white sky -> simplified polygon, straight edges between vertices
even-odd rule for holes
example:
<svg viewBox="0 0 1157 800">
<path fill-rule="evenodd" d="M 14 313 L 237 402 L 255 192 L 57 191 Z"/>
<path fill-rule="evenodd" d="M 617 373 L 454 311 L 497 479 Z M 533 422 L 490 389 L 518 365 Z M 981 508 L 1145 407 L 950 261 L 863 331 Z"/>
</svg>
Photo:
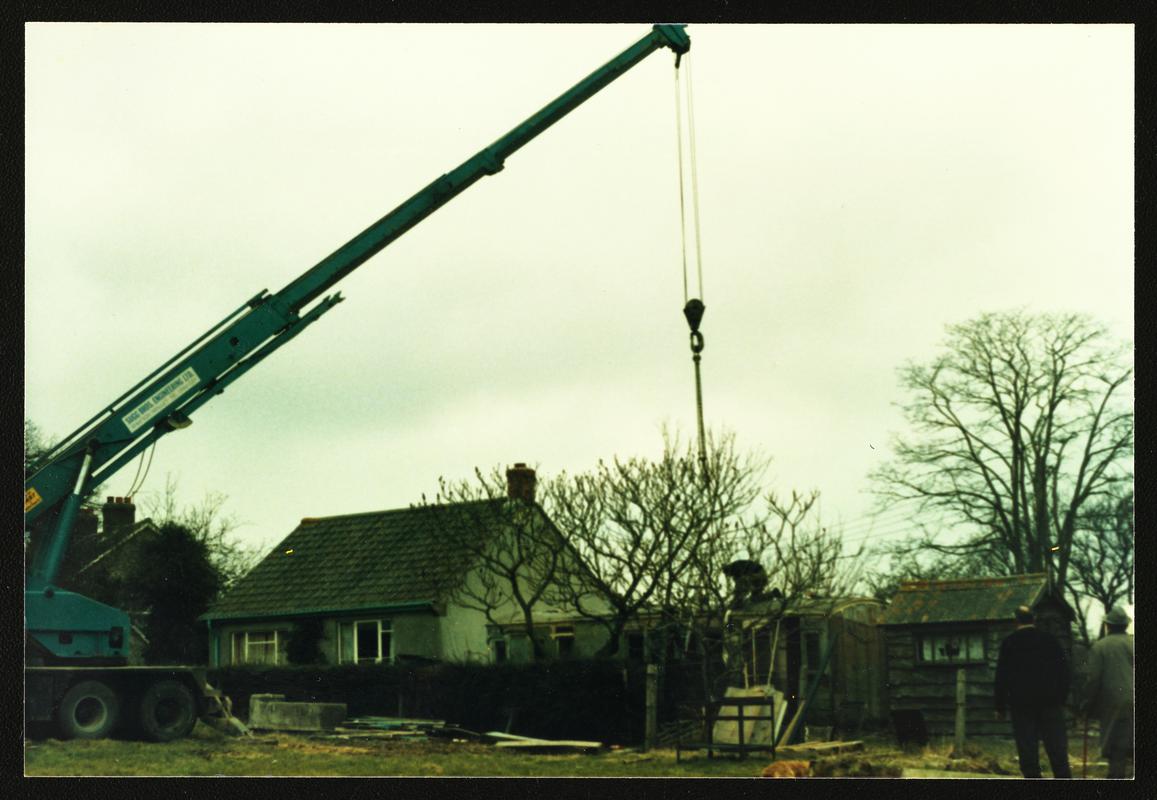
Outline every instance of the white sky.
<svg viewBox="0 0 1157 800">
<path fill-rule="evenodd" d="M 1090 312 L 1128 340 L 1133 331 L 1133 26 L 971 26 L 691 25 L 691 55 L 698 157 L 705 302 L 704 390 L 707 425 L 735 431 L 739 444 L 773 457 L 769 489 L 820 489 L 825 518 L 844 521 L 850 538 L 904 533 L 903 515 L 890 510 L 870 526 L 867 472 L 887 457 L 889 434 L 899 430 L 897 366 L 933 354 L 947 324 L 1004 308 Z M 26 414 L 51 435 L 63 436 L 263 287 L 274 292 L 418 189 L 481 149 L 647 32 L 646 25 L 364 25 L 34 24 L 26 26 Z M 590 469 L 600 457 L 659 454 L 662 423 L 694 432 L 694 395 L 681 278 L 672 55 L 654 54 L 508 160 L 504 171 L 475 185 L 339 284 L 345 302 L 195 415 L 194 427 L 161 440 L 143 493 L 160 490 L 172 472 L 187 503 L 221 491 L 245 541 L 273 546 L 302 518 L 406 506 L 435 491 L 438 479 L 526 460 L 545 474 Z M 107 494 L 127 493 L 136 469 L 130 465 L 107 484 Z"/>
</svg>

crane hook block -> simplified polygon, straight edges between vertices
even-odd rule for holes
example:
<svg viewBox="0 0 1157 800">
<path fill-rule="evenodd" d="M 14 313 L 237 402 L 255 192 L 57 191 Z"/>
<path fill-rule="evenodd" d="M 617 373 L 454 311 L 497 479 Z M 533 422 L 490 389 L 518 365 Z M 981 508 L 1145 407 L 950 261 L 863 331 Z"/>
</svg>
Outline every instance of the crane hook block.
<svg viewBox="0 0 1157 800">
<path fill-rule="evenodd" d="M 699 331 L 699 327 L 705 310 L 705 306 L 698 298 L 692 298 L 686 304 L 683 311 L 691 330 L 691 349 L 693 353 L 698 354 L 704 349 L 704 340 L 702 335 Z"/>
<path fill-rule="evenodd" d="M 697 333 L 705 310 L 705 306 L 698 298 L 691 298 L 686 304 L 682 312 L 686 318 L 692 333 Z"/>
</svg>

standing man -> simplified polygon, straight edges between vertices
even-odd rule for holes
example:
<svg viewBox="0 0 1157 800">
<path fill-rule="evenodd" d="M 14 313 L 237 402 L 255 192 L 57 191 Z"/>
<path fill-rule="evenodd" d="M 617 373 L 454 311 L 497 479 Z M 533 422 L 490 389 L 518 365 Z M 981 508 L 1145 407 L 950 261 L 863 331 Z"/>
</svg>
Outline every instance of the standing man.
<svg viewBox="0 0 1157 800">
<path fill-rule="evenodd" d="M 1086 715 L 1095 714 L 1100 717 L 1102 754 L 1109 761 L 1108 778 L 1126 778 L 1127 764 L 1133 760 L 1134 742 L 1134 637 L 1126 632 L 1130 619 L 1123 609 L 1114 606 L 1104 618 L 1106 634 L 1094 644 L 1090 652 L 1089 673 L 1083 710 Z"/>
<path fill-rule="evenodd" d="M 1070 680 L 1069 666 L 1062 648 L 1054 637 L 1035 627 L 1033 611 L 1026 606 L 1019 606 L 1015 613 L 1017 628 L 1001 644 L 995 679 L 995 703 L 997 719 L 1003 719 L 1006 711 L 1010 712 L 1020 768 L 1025 778 L 1042 778 L 1038 746 L 1043 742 L 1054 778 L 1071 778 L 1071 772 L 1068 761 L 1064 706 Z"/>
</svg>

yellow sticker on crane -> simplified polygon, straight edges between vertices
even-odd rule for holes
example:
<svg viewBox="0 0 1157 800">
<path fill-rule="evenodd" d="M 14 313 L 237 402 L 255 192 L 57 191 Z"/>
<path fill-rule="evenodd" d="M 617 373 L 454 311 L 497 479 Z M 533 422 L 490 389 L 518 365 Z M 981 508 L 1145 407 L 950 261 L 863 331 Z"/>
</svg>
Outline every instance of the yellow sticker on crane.
<svg viewBox="0 0 1157 800">
<path fill-rule="evenodd" d="M 30 487 L 31 488 L 26 489 L 24 511 L 26 513 L 33 509 L 42 502 L 42 498 L 35 489 Z"/>
</svg>

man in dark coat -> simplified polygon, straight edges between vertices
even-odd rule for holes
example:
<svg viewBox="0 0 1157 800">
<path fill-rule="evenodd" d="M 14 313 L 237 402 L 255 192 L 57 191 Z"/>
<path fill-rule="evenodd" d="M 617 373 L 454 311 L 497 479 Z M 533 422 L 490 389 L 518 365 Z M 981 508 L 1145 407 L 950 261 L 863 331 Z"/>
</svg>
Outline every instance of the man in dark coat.
<svg viewBox="0 0 1157 800">
<path fill-rule="evenodd" d="M 1002 720 L 1006 711 L 1010 712 L 1020 768 L 1025 778 L 1042 778 L 1038 747 L 1043 742 L 1054 778 L 1071 778 L 1071 771 L 1068 763 L 1064 703 L 1069 689 L 1070 675 L 1069 666 L 1062 647 L 1052 635 L 1035 628 L 1032 610 L 1022 605 L 1014 612 L 1018 628 L 1001 643 L 995 679 L 995 702 L 997 718 Z"/>
<path fill-rule="evenodd" d="M 1105 617 L 1106 634 L 1093 645 L 1090 652 L 1088 681 L 1085 688 L 1084 711 L 1086 715 L 1096 715 L 1100 718 L 1102 755 L 1109 760 L 1108 778 L 1126 778 L 1128 763 L 1133 760 L 1134 742 L 1134 636 L 1126 633 L 1130 620 L 1124 609 L 1114 606 Z"/>
</svg>

